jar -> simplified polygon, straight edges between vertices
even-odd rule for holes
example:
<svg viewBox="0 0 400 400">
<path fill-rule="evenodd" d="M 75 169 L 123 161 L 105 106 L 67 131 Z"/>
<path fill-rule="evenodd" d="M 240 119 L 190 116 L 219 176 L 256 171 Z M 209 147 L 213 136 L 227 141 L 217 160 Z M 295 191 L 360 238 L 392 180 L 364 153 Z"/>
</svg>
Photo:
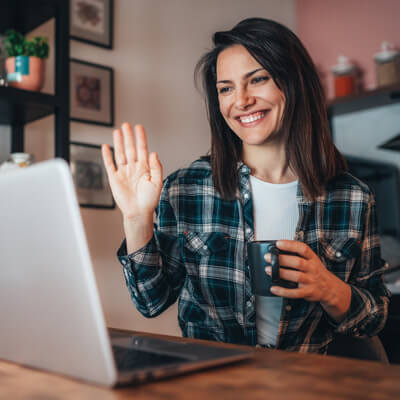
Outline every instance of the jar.
<svg viewBox="0 0 400 400">
<path fill-rule="evenodd" d="M 377 87 L 395 84 L 400 82 L 400 52 L 394 49 L 390 43 L 383 41 L 381 45 L 381 51 L 375 54 L 374 58 L 376 65 L 376 73 Z"/>
<path fill-rule="evenodd" d="M 349 61 L 348 57 L 341 55 L 338 58 L 338 62 L 332 69 L 334 76 L 334 87 L 335 97 L 338 97 L 350 95 L 356 93 L 357 85 L 356 79 L 357 77 L 357 70 L 356 66 Z"/>
<path fill-rule="evenodd" d="M 13 164 L 19 167 L 26 167 L 32 164 L 34 160 L 34 158 L 32 154 L 24 153 L 11 153 L 9 157 L 8 162 Z"/>
</svg>

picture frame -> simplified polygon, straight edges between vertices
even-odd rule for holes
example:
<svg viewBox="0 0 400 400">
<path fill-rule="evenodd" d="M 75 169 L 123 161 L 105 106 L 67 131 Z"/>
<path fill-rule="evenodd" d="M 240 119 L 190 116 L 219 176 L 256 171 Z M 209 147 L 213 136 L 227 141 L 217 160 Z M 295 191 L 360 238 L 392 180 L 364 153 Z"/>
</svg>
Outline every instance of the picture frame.
<svg viewBox="0 0 400 400">
<path fill-rule="evenodd" d="M 71 58 L 70 61 L 70 119 L 74 121 L 112 127 L 114 124 L 114 73 L 113 68 L 106 66 Z"/>
<path fill-rule="evenodd" d="M 113 28 L 114 6 L 114 0 L 70 0 L 70 39 L 71 39 L 108 49 L 113 49 Z"/>
<path fill-rule="evenodd" d="M 115 203 L 108 180 L 107 174 L 103 162 L 101 152 L 101 146 L 93 144 L 71 141 L 70 144 L 70 167 L 77 194 L 78 200 L 81 207 L 105 209 L 115 209 Z M 113 148 L 110 146 L 112 153 Z"/>
</svg>

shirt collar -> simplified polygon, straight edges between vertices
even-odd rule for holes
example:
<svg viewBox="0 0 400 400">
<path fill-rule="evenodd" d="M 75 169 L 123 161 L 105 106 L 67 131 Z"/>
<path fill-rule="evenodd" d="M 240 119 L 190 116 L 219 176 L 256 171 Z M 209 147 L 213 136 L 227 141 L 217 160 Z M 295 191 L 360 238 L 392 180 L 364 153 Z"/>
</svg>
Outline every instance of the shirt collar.
<svg viewBox="0 0 400 400">
<path fill-rule="evenodd" d="M 237 169 L 240 176 L 248 178 L 250 176 L 251 170 L 243 161 L 238 161 L 237 164 Z M 297 188 L 297 200 L 299 204 L 310 205 L 312 204 L 312 201 L 306 199 L 303 192 L 301 183 L 299 181 Z"/>
<path fill-rule="evenodd" d="M 237 164 L 237 170 L 239 174 L 245 176 L 249 176 L 251 171 L 251 170 L 247 165 L 242 162 L 244 161 L 238 161 Z"/>
</svg>

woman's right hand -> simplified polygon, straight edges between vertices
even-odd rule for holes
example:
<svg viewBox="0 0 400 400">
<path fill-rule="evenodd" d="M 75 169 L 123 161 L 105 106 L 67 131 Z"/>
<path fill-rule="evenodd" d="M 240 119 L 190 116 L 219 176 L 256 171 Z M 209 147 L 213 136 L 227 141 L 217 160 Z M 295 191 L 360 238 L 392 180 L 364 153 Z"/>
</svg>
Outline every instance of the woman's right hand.
<svg viewBox="0 0 400 400">
<path fill-rule="evenodd" d="M 135 139 L 132 128 L 129 123 L 123 123 L 122 130 L 118 129 L 113 132 L 113 137 L 115 156 L 115 164 L 114 164 L 111 151 L 108 145 L 102 145 L 102 154 L 110 185 L 114 198 L 123 215 L 125 220 L 147 219 L 152 218 L 155 209 L 159 201 L 162 187 L 162 166 L 156 153 L 148 154 L 147 142 L 144 127 L 140 125 L 134 126 L 135 134 Z"/>
</svg>

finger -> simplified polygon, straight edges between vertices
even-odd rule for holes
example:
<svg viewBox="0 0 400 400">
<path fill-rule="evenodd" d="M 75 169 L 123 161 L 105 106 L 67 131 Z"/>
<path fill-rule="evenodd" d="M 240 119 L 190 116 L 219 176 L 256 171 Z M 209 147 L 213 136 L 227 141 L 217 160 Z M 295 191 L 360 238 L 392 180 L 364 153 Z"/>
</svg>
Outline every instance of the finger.
<svg viewBox="0 0 400 400">
<path fill-rule="evenodd" d="M 125 122 L 125 123 L 122 124 L 122 130 L 124 146 L 125 150 L 126 160 L 128 163 L 132 163 L 136 162 L 136 152 L 134 138 L 133 132 L 131 124 Z"/>
<path fill-rule="evenodd" d="M 279 257 L 279 262 L 281 266 L 293 268 L 300 271 L 307 271 L 308 261 L 305 259 L 296 255 L 290 255 L 280 254 Z"/>
<path fill-rule="evenodd" d="M 149 163 L 151 178 L 152 183 L 162 184 L 162 166 L 158 158 L 157 154 L 153 152 L 153 153 L 150 154 L 149 159 Z"/>
<path fill-rule="evenodd" d="M 291 270 L 283 268 L 279 269 L 280 278 L 289 281 L 297 283 L 304 283 L 305 278 L 305 274 L 299 271 Z M 268 275 L 271 276 L 272 272 L 271 271 L 271 267 L 266 267 L 265 270 Z"/>
<path fill-rule="evenodd" d="M 110 180 L 110 176 L 116 172 L 116 168 L 113 161 L 112 154 L 111 150 L 108 145 L 104 144 L 103 144 L 101 148 L 102 150 L 103 163 L 104 163 L 106 171 L 108 175 L 108 176 Z"/>
<path fill-rule="evenodd" d="M 118 168 L 118 166 L 126 164 L 126 158 L 124 148 L 122 135 L 121 131 L 118 129 L 113 131 L 113 140 L 114 144 L 115 158 L 117 166 Z"/>
<path fill-rule="evenodd" d="M 301 271 L 305 271 L 308 270 L 307 265 L 308 265 L 304 258 L 300 257 L 296 255 L 290 255 L 280 254 L 279 257 L 279 265 L 294 268 Z M 272 254 L 269 253 L 265 254 L 264 258 L 267 263 L 271 263 L 271 255 Z"/>
<path fill-rule="evenodd" d="M 276 246 L 281 250 L 292 252 L 297 254 L 304 258 L 309 259 L 313 258 L 314 254 L 315 254 L 308 245 L 304 243 L 299 241 L 289 240 L 279 240 L 276 242 Z"/>
<path fill-rule="evenodd" d="M 143 162 L 147 164 L 148 162 L 148 152 L 147 141 L 145 131 L 143 126 L 141 125 L 135 125 L 136 142 L 137 146 L 137 158 L 139 162 Z"/>
<path fill-rule="evenodd" d="M 271 286 L 270 291 L 274 294 L 280 297 L 291 298 L 303 298 L 307 295 L 306 294 L 303 288 L 299 288 L 291 289 L 285 288 L 278 286 Z"/>
</svg>

